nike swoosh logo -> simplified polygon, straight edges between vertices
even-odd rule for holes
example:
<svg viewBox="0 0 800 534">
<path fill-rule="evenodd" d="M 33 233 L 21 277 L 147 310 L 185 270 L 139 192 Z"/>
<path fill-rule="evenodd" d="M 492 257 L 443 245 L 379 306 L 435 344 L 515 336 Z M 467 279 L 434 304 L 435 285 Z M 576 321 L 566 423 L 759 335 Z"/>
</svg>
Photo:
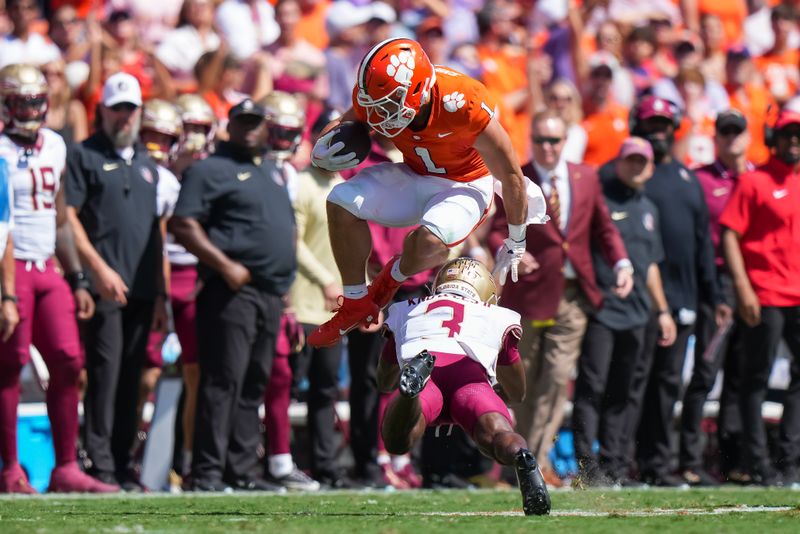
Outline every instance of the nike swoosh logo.
<svg viewBox="0 0 800 534">
<path fill-rule="evenodd" d="M 437 135 L 439 138 L 443 138 L 448 136 L 454 133 L 454 132 L 451 131 L 451 132 L 438 133 Z"/>
<path fill-rule="evenodd" d="M 240 181 L 245 181 L 251 177 L 251 173 L 249 172 L 243 172 L 237 174 L 237 179 Z"/>
<path fill-rule="evenodd" d="M 120 165 L 116 163 L 104 163 L 102 167 L 104 171 L 111 171 L 117 169 Z"/>
<path fill-rule="evenodd" d="M 628 213 L 626 212 L 612 212 L 611 215 L 612 220 L 617 221 L 623 220 L 624 219 L 628 217 Z"/>
<path fill-rule="evenodd" d="M 773 197 L 776 199 L 781 199 L 787 196 L 789 192 L 788 192 L 787 188 L 782 190 L 777 190 L 773 192 Z"/>
<path fill-rule="evenodd" d="M 714 197 L 718 197 L 722 196 L 728 192 L 728 189 L 723 187 L 724 188 L 718 188 L 714 189 L 712 193 Z"/>
</svg>

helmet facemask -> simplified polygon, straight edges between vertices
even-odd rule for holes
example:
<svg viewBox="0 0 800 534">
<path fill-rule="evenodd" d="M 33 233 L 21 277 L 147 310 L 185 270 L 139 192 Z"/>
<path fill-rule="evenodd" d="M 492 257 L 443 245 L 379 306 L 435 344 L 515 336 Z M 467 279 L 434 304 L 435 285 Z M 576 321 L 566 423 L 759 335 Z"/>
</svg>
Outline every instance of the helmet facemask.
<svg viewBox="0 0 800 534">
<path fill-rule="evenodd" d="M 19 95 L 8 95 L 3 99 L 4 114 L 8 118 L 5 130 L 8 133 L 35 140 L 41 127 L 44 123 L 48 107 L 48 98 L 46 94 L 21 94 Z"/>
<path fill-rule="evenodd" d="M 365 109 L 369 126 L 386 137 L 392 138 L 402 132 L 416 117 L 417 111 L 405 104 L 409 86 L 399 86 L 387 95 L 377 100 L 373 100 L 369 95 L 359 90 L 358 103 Z"/>
</svg>

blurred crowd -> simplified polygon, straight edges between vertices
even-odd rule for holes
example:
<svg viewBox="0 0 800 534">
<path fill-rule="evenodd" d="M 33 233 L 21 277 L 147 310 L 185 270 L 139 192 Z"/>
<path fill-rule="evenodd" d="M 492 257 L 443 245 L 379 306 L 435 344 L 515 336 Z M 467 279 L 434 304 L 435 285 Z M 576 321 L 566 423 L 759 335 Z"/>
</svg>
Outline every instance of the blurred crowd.
<svg viewBox="0 0 800 534">
<path fill-rule="evenodd" d="M 9 66 L 38 67 L 47 103 L 40 127 L 59 134 L 65 146 L 62 205 L 54 207 L 59 249 L 72 247 L 83 266 L 59 266 L 77 301 L 82 347 L 74 355 L 87 369 L 66 373 L 84 392 L 84 469 L 102 484 L 95 486 L 75 474 L 73 415 L 53 425 L 56 440 L 73 440 L 57 454 L 57 465 L 71 466 L 50 483 L 54 491 L 140 490 L 135 447 L 143 403 L 152 397 L 163 365 L 160 348 L 168 332 L 178 333 L 184 386 L 171 485 L 199 491 L 343 488 L 502 486 L 505 482 L 456 431 L 431 429 L 418 456 L 392 457 L 383 448 L 378 427 L 389 396 L 379 394 L 374 373 L 385 341 L 378 328 L 355 330 L 344 343 L 320 350 L 304 345 L 304 336 L 331 317 L 343 289 L 328 241 L 325 198 L 332 187 L 359 170 L 331 173 L 310 165 L 311 148 L 325 126 L 350 107 L 359 63 L 368 48 L 390 37 L 416 38 L 435 64 L 448 66 L 482 81 L 498 102 L 497 111 L 526 174 L 561 201 L 552 234 L 529 240 L 518 283 L 507 282 L 500 303 L 522 313 L 524 333 L 520 348 L 528 373 L 528 400 L 512 409 L 549 485 L 635 485 L 790 484 L 800 482 L 800 306 L 799 201 L 758 218 L 736 180 L 758 168 L 797 200 L 800 141 L 800 5 L 796 0 L 403 0 L 376 2 L 357 0 L 6 0 L 0 19 L 0 91 L 6 135 L 27 155 L 29 149 L 13 125 L 23 119 L 11 107 L 19 84 L 36 85 L 36 74 Z M 15 422 L 19 368 L 28 359 L 3 341 L 0 352 L 0 439 L 3 469 L 0 491 L 28 491 L 10 438 Z M 768 376 L 781 337 L 794 354 L 783 419 L 771 452 L 760 415 Z M 495 216 L 452 253 L 474 257 L 489 265 L 506 232 L 501 206 Z M 407 230 L 369 224 L 374 245 L 367 273 L 373 277 L 400 250 Z M 224 320 L 254 326 L 246 352 L 264 344 L 270 357 L 213 358 L 236 350 L 234 339 L 214 339 L 215 325 Z M 574 431 L 578 469 L 567 476 L 550 465 L 551 450 L 564 424 Z M 715 436 L 706 436 L 702 406 L 723 368 L 724 382 Z M 358 168 L 403 158 L 388 139 L 374 135 L 372 152 Z M 293 399 L 307 402 L 307 433 L 292 433 L 287 411 Z M 396 300 L 424 295 L 435 270 L 407 279 Z M 615 285 L 618 260 L 627 258 L 634 271 L 634 291 L 621 296 Z M 253 185 L 263 172 L 271 183 L 234 194 L 215 177 L 227 173 Z M 268 195 L 266 227 L 253 226 L 249 195 Z M 696 338 L 693 378 L 685 389 L 680 378 L 690 337 Z M 39 348 L 35 322 L 32 339 L 50 367 L 63 351 Z M 14 249 L 18 273 L 40 265 Z M 102 174 L 129 167 L 124 189 Z M 338 387 L 343 358 L 350 369 L 347 392 Z M 71 386 L 64 385 L 47 400 L 51 411 Z M 708 438 L 719 448 L 713 464 L 705 462 Z M 349 424 L 336 413 L 339 400 L 349 401 Z M 676 430 L 672 409 L 683 399 L 682 421 Z M 766 227 L 756 238 L 748 237 L 748 223 Z M 352 469 L 339 464 L 345 447 L 350 449 Z M 571 419 L 563 420 L 568 399 L 574 404 Z M 135 204 L 115 204 L 116 193 Z M 263 402 L 263 422 L 252 416 Z M 153 190 L 136 185 L 139 173 Z"/>
</svg>

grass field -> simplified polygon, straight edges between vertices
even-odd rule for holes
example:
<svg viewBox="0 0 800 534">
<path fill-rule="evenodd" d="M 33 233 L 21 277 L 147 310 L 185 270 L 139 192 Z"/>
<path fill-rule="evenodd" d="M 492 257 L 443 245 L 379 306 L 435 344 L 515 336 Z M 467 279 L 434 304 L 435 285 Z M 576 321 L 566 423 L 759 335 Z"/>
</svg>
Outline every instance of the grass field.
<svg viewBox="0 0 800 534">
<path fill-rule="evenodd" d="M 553 513 L 550 517 L 524 517 L 518 491 L 444 491 L 297 494 L 293 495 L 127 495 L 104 497 L 5 497 L 0 500 L 0 534 L 58 532 L 165 533 L 169 532 L 214 533 L 244 532 L 401 533 L 421 534 L 431 531 L 520 533 L 542 528 L 570 532 L 583 531 L 612 533 L 649 531 L 688 532 L 748 532 L 752 534 L 800 532 L 800 491 L 726 488 L 715 490 L 564 491 L 552 493 Z"/>
</svg>

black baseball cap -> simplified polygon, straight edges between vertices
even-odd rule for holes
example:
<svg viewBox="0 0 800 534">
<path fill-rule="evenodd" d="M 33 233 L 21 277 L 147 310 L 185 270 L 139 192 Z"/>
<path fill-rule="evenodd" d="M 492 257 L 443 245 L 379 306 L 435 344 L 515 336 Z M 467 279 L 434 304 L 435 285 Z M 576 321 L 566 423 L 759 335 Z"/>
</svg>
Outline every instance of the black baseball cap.
<svg viewBox="0 0 800 534">
<path fill-rule="evenodd" d="M 228 114 L 229 121 L 238 117 L 246 115 L 251 115 L 259 117 L 263 119 L 266 117 L 266 110 L 261 106 L 248 97 L 236 105 L 231 108 Z"/>
<path fill-rule="evenodd" d="M 720 113 L 717 117 L 715 123 L 715 129 L 718 131 L 731 126 L 735 127 L 743 131 L 743 130 L 747 129 L 747 121 L 743 114 L 737 110 L 733 109 L 729 109 Z"/>
</svg>

